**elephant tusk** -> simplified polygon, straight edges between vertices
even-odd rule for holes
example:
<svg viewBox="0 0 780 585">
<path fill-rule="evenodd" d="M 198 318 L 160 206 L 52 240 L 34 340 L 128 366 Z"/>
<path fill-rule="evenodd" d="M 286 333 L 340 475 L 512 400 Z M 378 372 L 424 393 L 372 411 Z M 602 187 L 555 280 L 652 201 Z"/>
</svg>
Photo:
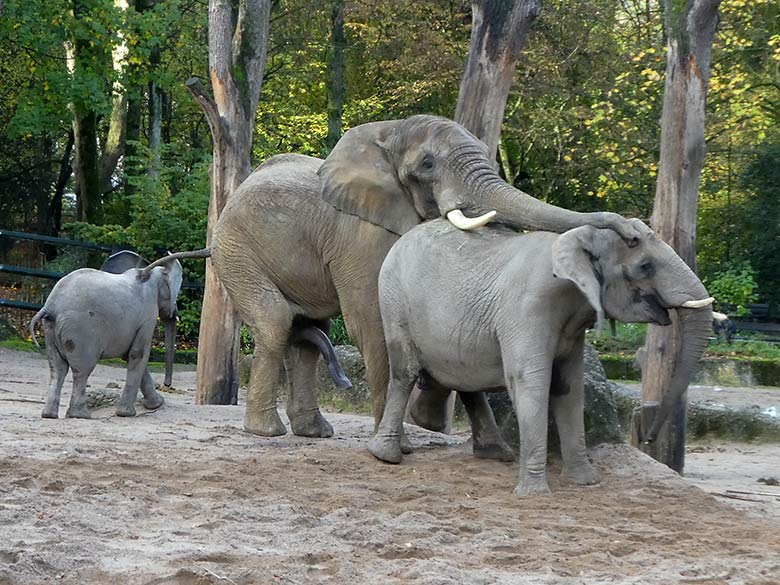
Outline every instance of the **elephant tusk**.
<svg viewBox="0 0 780 585">
<path fill-rule="evenodd" d="M 698 300 L 693 300 L 687 301 L 680 306 L 686 308 L 691 308 L 696 309 L 706 307 L 714 302 L 714 297 L 709 297 L 704 299 Z"/>
<path fill-rule="evenodd" d="M 467 218 L 460 209 L 456 209 L 447 213 L 446 217 L 456 228 L 463 230 L 471 230 L 486 225 L 498 213 L 495 211 L 491 211 L 475 218 Z"/>
</svg>

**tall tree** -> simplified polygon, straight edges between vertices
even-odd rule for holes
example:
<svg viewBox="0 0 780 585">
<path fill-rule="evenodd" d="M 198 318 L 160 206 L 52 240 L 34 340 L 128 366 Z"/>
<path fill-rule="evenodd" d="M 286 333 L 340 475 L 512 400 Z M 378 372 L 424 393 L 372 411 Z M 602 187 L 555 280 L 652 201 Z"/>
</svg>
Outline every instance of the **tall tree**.
<svg viewBox="0 0 780 585">
<path fill-rule="evenodd" d="M 495 159 L 499 141 L 506 103 L 518 59 L 527 37 L 530 26 L 539 14 L 540 6 L 538 0 L 506 0 L 498 2 L 489 0 L 473 0 L 472 5 L 472 29 L 468 55 L 460 87 L 455 115 L 455 119 L 488 145 L 490 161 Z"/>
<path fill-rule="evenodd" d="M 666 75 L 661 123 L 660 158 L 655 201 L 651 223 L 654 230 L 673 247 L 691 268 L 696 269 L 696 223 L 700 181 L 705 155 L 705 109 L 711 62 L 711 50 L 718 20 L 719 0 L 663 0 L 665 27 L 668 39 Z M 684 464 L 684 442 L 687 403 L 684 398 L 662 429 L 656 441 L 649 445 L 639 442 L 651 425 L 659 404 L 668 390 L 675 370 L 683 355 L 680 321 L 676 319 L 670 327 L 650 326 L 646 340 L 640 408 L 633 420 L 632 438 L 646 452 L 682 474 Z"/>
<path fill-rule="evenodd" d="M 211 174 L 211 194 L 208 215 L 207 245 L 210 245 L 212 230 L 230 195 L 251 172 L 252 136 L 256 110 L 261 88 L 266 58 L 271 0 L 209 0 L 209 70 L 214 98 L 209 97 L 198 79 L 189 79 L 187 85 L 205 113 L 213 137 L 213 160 Z M 199 338 L 196 402 L 200 404 L 235 404 L 237 400 L 239 336 L 240 320 L 225 290 L 214 273 L 211 260 L 207 260 L 205 288 Z"/>
<path fill-rule="evenodd" d="M 326 139 L 326 146 L 328 151 L 333 148 L 341 136 L 342 132 L 342 119 L 345 88 L 344 73 L 344 49 L 345 45 L 344 24 L 344 0 L 333 0 L 331 19 L 331 44 L 328 63 L 328 75 L 327 79 L 328 93 L 328 133 Z"/>
</svg>

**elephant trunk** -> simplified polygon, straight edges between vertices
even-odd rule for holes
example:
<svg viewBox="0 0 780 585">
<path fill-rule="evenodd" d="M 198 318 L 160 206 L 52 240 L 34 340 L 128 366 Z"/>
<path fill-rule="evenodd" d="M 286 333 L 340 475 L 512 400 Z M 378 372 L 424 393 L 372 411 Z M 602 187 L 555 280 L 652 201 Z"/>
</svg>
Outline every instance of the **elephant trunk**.
<svg viewBox="0 0 780 585">
<path fill-rule="evenodd" d="M 164 385 L 170 387 L 172 383 L 172 377 L 175 352 L 175 344 L 177 321 L 177 317 L 175 313 L 172 317 L 163 320 L 165 344 L 165 362 Z"/>
<path fill-rule="evenodd" d="M 704 307 L 695 309 L 678 308 L 677 312 L 679 320 L 679 346 L 681 350 L 676 361 L 671 382 L 664 395 L 650 429 L 644 437 L 645 443 L 652 443 L 656 439 L 661 428 L 684 394 L 692 377 L 695 373 L 707 343 L 708 337 L 712 324 L 712 316 L 711 303 Z M 703 295 L 697 298 L 706 298 L 706 290 Z"/>
<path fill-rule="evenodd" d="M 625 219 L 616 214 L 605 212 L 582 213 L 564 209 L 541 201 L 506 183 L 484 157 L 478 145 L 458 149 L 449 161 L 456 176 L 455 187 L 443 193 L 439 205 L 444 216 L 458 209 L 473 217 L 496 212 L 494 221 L 517 229 L 538 230 L 561 233 L 583 225 L 591 225 L 597 228 L 613 228 L 625 239 L 636 240 L 636 234 Z"/>
</svg>

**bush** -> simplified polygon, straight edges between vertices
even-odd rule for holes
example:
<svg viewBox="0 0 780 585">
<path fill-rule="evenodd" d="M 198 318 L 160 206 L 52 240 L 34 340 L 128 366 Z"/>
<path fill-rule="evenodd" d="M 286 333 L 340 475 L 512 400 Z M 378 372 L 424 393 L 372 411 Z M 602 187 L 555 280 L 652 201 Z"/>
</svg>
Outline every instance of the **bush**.
<svg viewBox="0 0 780 585">
<path fill-rule="evenodd" d="M 744 261 L 733 265 L 723 271 L 719 272 L 705 283 L 710 294 L 720 303 L 726 303 L 734 306 L 736 316 L 746 316 L 750 312 L 746 305 L 757 300 L 756 288 L 757 290 L 756 274 L 749 262 Z"/>
</svg>

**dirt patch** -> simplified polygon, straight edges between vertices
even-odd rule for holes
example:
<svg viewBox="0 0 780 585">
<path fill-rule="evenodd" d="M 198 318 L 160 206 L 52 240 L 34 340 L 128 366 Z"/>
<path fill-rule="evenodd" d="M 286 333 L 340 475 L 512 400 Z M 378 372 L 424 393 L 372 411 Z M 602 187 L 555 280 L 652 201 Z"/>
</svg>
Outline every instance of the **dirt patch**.
<svg viewBox="0 0 780 585">
<path fill-rule="evenodd" d="M 746 503 L 715 498 L 628 446 L 605 446 L 592 451 L 594 462 L 604 474 L 603 484 L 590 488 L 561 486 L 557 479 L 559 464 L 550 463 L 550 496 L 522 499 L 512 496 L 518 466 L 474 459 L 463 436 L 449 437 L 409 427 L 417 451 L 397 467 L 375 461 L 364 449 L 373 425 L 367 417 L 330 414 L 337 436 L 324 441 L 288 436 L 265 440 L 242 432 L 243 407 L 195 407 L 191 391 L 166 394 L 167 405 L 129 420 L 113 417 L 110 408 L 97 409 L 93 420 L 42 420 L 39 415 L 48 375 L 47 363 L 36 356 L 0 350 L 0 584 L 75 583 L 191 584 L 340 583 L 476 583 L 581 584 L 730 583 L 771 584 L 780 582 L 780 522 L 776 517 L 758 518 L 733 506 Z M 124 370 L 100 366 L 90 384 L 104 392 L 120 392 L 106 385 L 123 381 Z M 715 450 L 689 454 L 702 462 L 701 476 L 707 478 L 706 458 L 724 455 Z M 194 373 L 177 374 L 173 382 L 182 389 L 193 387 Z M 755 483 L 757 490 L 779 489 Z"/>
</svg>

